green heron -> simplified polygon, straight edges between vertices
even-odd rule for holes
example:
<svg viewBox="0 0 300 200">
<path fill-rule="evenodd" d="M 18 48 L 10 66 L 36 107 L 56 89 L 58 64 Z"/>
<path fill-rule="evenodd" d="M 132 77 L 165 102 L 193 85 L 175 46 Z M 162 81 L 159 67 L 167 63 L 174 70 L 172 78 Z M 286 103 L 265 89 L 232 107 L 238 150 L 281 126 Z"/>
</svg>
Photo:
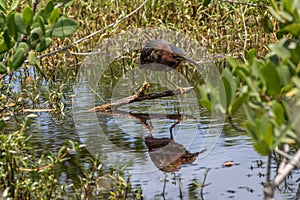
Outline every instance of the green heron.
<svg viewBox="0 0 300 200">
<path fill-rule="evenodd" d="M 181 62 L 185 60 L 197 66 L 199 66 L 197 63 L 187 56 L 185 51 L 182 49 L 176 46 L 165 40 L 161 39 L 155 39 L 157 40 L 150 41 L 146 44 L 142 50 L 140 60 L 141 65 L 149 64 L 151 63 L 162 64 L 160 65 L 151 65 L 151 70 L 155 70 L 160 71 L 164 70 L 169 71 L 167 70 L 175 69 Z M 161 65 L 165 65 L 168 67 L 162 68 L 162 67 Z M 146 68 L 148 66 L 141 66 L 142 68 Z"/>
<path fill-rule="evenodd" d="M 178 47 L 163 39 L 155 39 L 157 40 L 150 41 L 146 44 L 142 50 L 140 58 L 140 68 L 144 69 L 148 69 L 156 71 L 169 71 L 173 69 L 176 69 L 182 61 L 187 61 L 197 66 L 200 66 L 197 63 L 187 56 L 186 52 L 182 49 Z M 180 89 L 180 87 L 179 87 L 170 81 L 166 78 L 167 80 L 178 88 Z"/>
</svg>

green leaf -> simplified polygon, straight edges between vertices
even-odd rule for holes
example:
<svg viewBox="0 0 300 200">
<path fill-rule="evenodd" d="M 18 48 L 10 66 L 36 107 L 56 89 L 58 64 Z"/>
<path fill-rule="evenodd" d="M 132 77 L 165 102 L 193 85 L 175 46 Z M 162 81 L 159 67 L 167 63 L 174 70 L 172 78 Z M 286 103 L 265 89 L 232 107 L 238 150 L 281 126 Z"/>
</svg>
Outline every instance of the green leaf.
<svg viewBox="0 0 300 200">
<path fill-rule="evenodd" d="M 232 105 L 231 109 L 231 113 L 234 114 L 244 103 L 248 100 L 249 94 L 250 93 L 247 92 L 243 93 L 235 99 L 235 100 Z"/>
<path fill-rule="evenodd" d="M 3 34 L 4 35 L 0 36 L 0 53 L 3 53 L 7 51 L 11 48 L 11 39 L 8 32 L 8 29 L 6 29 Z"/>
<path fill-rule="evenodd" d="M 267 15 L 263 15 L 265 16 L 261 19 L 261 23 L 263 28 L 266 32 L 267 33 L 272 33 L 274 29 L 274 26 L 270 18 L 271 17 Z"/>
<path fill-rule="evenodd" d="M 254 145 L 255 150 L 260 154 L 264 156 L 265 156 L 269 155 L 270 151 L 270 148 L 269 150 L 268 146 L 265 141 L 258 141 L 260 142 L 255 142 Z"/>
<path fill-rule="evenodd" d="M 211 2 L 211 0 L 204 0 L 203 5 L 205 7 L 207 7 Z"/>
<path fill-rule="evenodd" d="M 291 54 L 291 60 L 295 65 L 299 65 L 297 64 L 300 63 L 300 53 L 299 55 L 300 49 L 300 39 L 299 42 L 292 42 L 289 46 L 289 47 Z"/>
<path fill-rule="evenodd" d="M 42 68 L 38 60 L 36 60 L 36 62 L 35 66 L 44 78 L 46 81 L 47 79 L 46 75 L 42 69 Z"/>
<path fill-rule="evenodd" d="M 35 52 L 34 51 L 30 51 L 32 52 L 29 52 L 29 63 L 32 65 L 36 65 L 37 61 L 35 56 Z"/>
<path fill-rule="evenodd" d="M 0 118 L 0 131 L 2 131 L 5 126 L 5 122 L 3 118 Z"/>
<path fill-rule="evenodd" d="M 6 26 L 6 17 L 3 12 L 0 12 L 0 30 L 3 30 Z"/>
<path fill-rule="evenodd" d="M 51 25 L 55 23 L 59 19 L 61 12 L 59 8 L 55 8 L 51 13 L 50 18 L 48 20 L 49 25 Z"/>
<path fill-rule="evenodd" d="M 21 47 L 17 48 L 17 49 L 14 55 L 13 56 L 11 65 L 11 69 L 14 70 L 15 70 L 20 67 L 23 63 L 26 57 L 25 56 L 25 52 L 24 48 Z"/>
<path fill-rule="evenodd" d="M 69 2 L 65 3 L 67 1 L 64 1 L 65 5 L 64 3 L 64 7 L 68 7 L 73 5 L 74 1 L 75 0 L 70 0 Z"/>
<path fill-rule="evenodd" d="M 31 32 L 30 40 L 32 44 L 36 43 L 43 35 L 42 29 L 39 27 L 38 28 L 34 28 Z"/>
<path fill-rule="evenodd" d="M 41 52 L 47 49 L 50 45 L 52 41 L 50 37 L 49 39 L 48 37 L 46 38 L 42 38 L 38 44 L 37 45 L 35 49 L 37 52 Z"/>
<path fill-rule="evenodd" d="M 253 111 L 251 110 L 249 106 L 245 105 L 243 105 L 245 113 L 247 117 L 247 119 L 250 123 L 254 124 L 255 122 L 255 115 Z"/>
<path fill-rule="evenodd" d="M 46 33 L 45 28 L 45 23 L 42 17 L 39 16 L 38 19 L 39 25 L 42 31 L 43 35 Z"/>
<path fill-rule="evenodd" d="M 293 34 L 294 35 L 295 35 L 299 36 L 300 34 L 300 23 L 292 23 L 294 24 L 290 24 L 284 27 L 283 30 L 286 31 L 287 31 Z"/>
<path fill-rule="evenodd" d="M 0 62 L 0 74 L 3 74 L 7 72 L 7 69 L 3 62 Z M 1 130 L 1 129 L 0 128 L 0 130 Z"/>
<path fill-rule="evenodd" d="M 245 129 L 246 131 L 251 137 L 254 141 L 259 141 L 260 137 L 259 139 L 259 134 L 258 134 L 256 129 L 258 128 L 254 125 L 256 124 L 251 123 L 248 121 L 245 125 Z"/>
<path fill-rule="evenodd" d="M 47 79 L 46 75 L 42 69 L 40 64 L 38 60 L 37 60 L 35 56 L 35 52 L 34 51 L 30 51 L 32 52 L 29 52 L 29 61 L 31 65 L 34 65 L 45 79 L 46 81 Z"/>
<path fill-rule="evenodd" d="M 15 19 L 14 18 L 15 14 L 14 12 L 10 12 L 7 16 L 6 23 L 9 33 L 13 38 L 15 38 L 17 34 L 17 28 L 15 23 Z"/>
<path fill-rule="evenodd" d="M 228 105 L 224 107 L 226 107 L 229 113 L 231 113 L 231 109 L 232 103 L 235 99 L 236 95 L 236 83 L 232 74 L 227 68 L 225 68 L 222 73 L 222 78 L 225 90 L 226 96 L 226 103 L 223 105 Z"/>
<path fill-rule="evenodd" d="M 267 7 L 269 8 L 269 12 L 279 21 L 283 23 L 286 21 L 283 19 L 279 13 L 281 11 L 276 10 L 279 8 L 275 7 L 277 8 L 275 9 L 271 7 Z"/>
<path fill-rule="evenodd" d="M 49 17 L 54 8 L 54 4 L 53 1 L 49 1 L 47 5 L 46 6 L 45 10 L 48 15 L 49 13 Z"/>
<path fill-rule="evenodd" d="M 296 76 L 295 75 L 292 79 L 292 81 L 299 89 L 300 87 L 300 78 Z"/>
<path fill-rule="evenodd" d="M 291 74 L 288 66 L 284 65 L 280 65 L 282 66 L 277 67 L 277 73 L 279 76 L 280 80 L 284 85 L 288 85 L 291 81 Z"/>
<path fill-rule="evenodd" d="M 248 61 L 249 63 L 250 61 L 250 65 L 251 64 L 253 60 L 257 59 L 256 54 L 256 50 L 254 49 L 250 49 L 252 50 L 246 51 L 246 58 Z"/>
<path fill-rule="evenodd" d="M 23 10 L 23 18 L 24 22 L 27 26 L 31 26 L 33 22 L 33 18 L 34 14 L 32 8 L 28 6 L 26 6 Z"/>
<path fill-rule="evenodd" d="M 279 76 L 277 72 L 276 68 L 272 62 L 268 62 L 262 69 L 262 74 L 267 87 L 267 93 L 272 96 L 275 97 L 276 97 L 280 94 L 281 88 L 281 84 Z"/>
<path fill-rule="evenodd" d="M 269 48 L 281 58 L 283 59 L 290 58 L 291 56 L 291 54 L 288 49 L 284 47 L 284 45 L 287 40 L 288 39 L 281 39 L 278 43 L 272 44 L 269 45 Z"/>
<path fill-rule="evenodd" d="M 18 45 L 19 48 L 23 48 L 25 52 L 26 55 L 29 50 L 29 47 L 27 43 L 25 42 L 20 42 Z"/>
<path fill-rule="evenodd" d="M 264 129 L 263 138 L 268 147 L 269 150 L 272 150 L 273 148 L 273 143 L 274 139 L 273 128 L 272 124 L 267 120 L 266 119 L 266 123 L 262 124 L 264 127 Z"/>
<path fill-rule="evenodd" d="M 7 4 L 7 0 L 0 0 L 0 9 L 3 11 L 7 11 L 8 7 Z"/>
<path fill-rule="evenodd" d="M 291 13 L 292 12 L 291 7 L 291 0 L 281 0 L 282 3 L 284 7 L 284 10 L 286 10 Z"/>
<path fill-rule="evenodd" d="M 45 8 L 40 10 L 37 15 L 41 16 L 46 23 L 47 21 L 48 20 L 50 16 L 52 11 L 53 11 L 54 7 L 54 5 L 53 1 L 49 1 Z"/>
<path fill-rule="evenodd" d="M 13 11 L 17 9 L 18 5 L 20 5 L 19 2 L 19 0 L 13 0 L 11 4 L 11 8 L 9 8 Z"/>
<path fill-rule="evenodd" d="M 276 101 L 273 101 L 272 104 L 271 108 L 274 115 L 274 117 L 276 121 L 279 126 L 283 124 L 285 119 L 285 115 L 284 110 L 281 104 Z"/>
<path fill-rule="evenodd" d="M 73 34 L 78 28 L 78 24 L 75 20 L 67 19 L 60 19 L 62 20 L 58 20 L 55 24 L 54 23 L 50 29 L 50 35 L 53 37 L 57 37 L 61 38 L 69 36 Z"/>
<path fill-rule="evenodd" d="M 207 86 L 199 86 L 198 89 L 199 92 L 201 97 L 200 102 L 206 109 L 211 110 L 212 108 L 211 100 L 210 95 L 210 93 L 208 91 Z"/>
<path fill-rule="evenodd" d="M 237 61 L 235 61 L 237 60 L 231 57 L 226 57 L 226 59 L 230 66 L 232 66 L 232 68 L 236 68 L 238 65 Z"/>
<path fill-rule="evenodd" d="M 293 0 L 292 5 L 291 7 L 292 11 L 299 10 L 300 8 L 300 1 L 298 0 Z"/>
<path fill-rule="evenodd" d="M 280 11 L 281 16 L 285 18 L 287 21 L 292 22 L 293 20 L 293 16 L 289 13 L 283 10 Z"/>
<path fill-rule="evenodd" d="M 23 19 L 22 15 L 18 13 L 16 13 L 15 16 L 15 23 L 18 31 L 23 34 L 27 34 L 27 30 Z"/>
</svg>

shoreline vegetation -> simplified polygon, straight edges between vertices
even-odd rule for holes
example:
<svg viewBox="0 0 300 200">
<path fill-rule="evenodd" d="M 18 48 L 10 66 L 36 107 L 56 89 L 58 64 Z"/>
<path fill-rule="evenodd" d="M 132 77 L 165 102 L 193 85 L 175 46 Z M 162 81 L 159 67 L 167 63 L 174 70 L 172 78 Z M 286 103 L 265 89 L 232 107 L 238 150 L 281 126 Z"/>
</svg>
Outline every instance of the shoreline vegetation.
<svg viewBox="0 0 300 200">
<path fill-rule="evenodd" d="M 248 121 L 240 128 L 252 136 L 255 150 L 268 157 L 267 175 L 264 194 L 266 199 L 274 199 L 274 190 L 295 167 L 299 167 L 299 137 L 289 115 L 286 102 L 295 102 L 299 99 L 300 82 L 298 77 L 300 41 L 299 7 L 296 0 L 288 2 L 283 0 L 258 1 L 254 0 L 244 1 L 225 0 L 221 1 L 175 0 L 142 0 L 108 1 L 104 0 L 70 1 L 12 1 L 0 0 L 0 23 L 1 31 L 0 52 L 1 56 L 0 75 L 0 199 L 63 199 L 67 198 L 86 199 L 102 198 L 107 199 L 144 199 L 141 186 L 133 186 L 130 181 L 130 175 L 126 173 L 126 166 L 104 166 L 99 157 L 87 157 L 87 166 L 76 184 L 62 183 L 56 178 L 55 168 L 85 148 L 76 141 L 67 140 L 58 152 L 48 152 L 44 155 L 37 156 L 28 144 L 29 138 L 24 133 L 34 112 L 51 112 L 60 120 L 70 109 L 66 107 L 66 95 L 72 96 L 72 85 L 84 59 L 101 41 L 125 30 L 140 28 L 159 27 L 182 33 L 195 40 L 205 48 L 219 65 L 223 81 L 227 83 L 225 90 L 227 105 L 203 97 L 217 94 L 204 87 L 194 88 L 202 97 L 200 102 L 209 109 L 215 109 L 213 104 L 224 106 L 222 111 L 230 121 L 234 118 L 234 114 L 243 104 Z M 129 71 L 134 65 L 135 53 L 124 55 L 124 60 L 129 62 L 124 66 L 124 71 Z M 272 180 L 270 173 L 272 159 L 277 159 L 279 176 Z M 202 196 L 205 189 L 205 179 L 202 183 L 196 183 Z M 111 82 L 122 75 L 111 74 Z M 294 199 L 300 198 L 299 189 Z M 271 80 L 268 75 L 277 78 Z M 216 95 L 216 100 L 223 100 Z M 255 131 L 256 126 L 262 131 Z"/>
</svg>

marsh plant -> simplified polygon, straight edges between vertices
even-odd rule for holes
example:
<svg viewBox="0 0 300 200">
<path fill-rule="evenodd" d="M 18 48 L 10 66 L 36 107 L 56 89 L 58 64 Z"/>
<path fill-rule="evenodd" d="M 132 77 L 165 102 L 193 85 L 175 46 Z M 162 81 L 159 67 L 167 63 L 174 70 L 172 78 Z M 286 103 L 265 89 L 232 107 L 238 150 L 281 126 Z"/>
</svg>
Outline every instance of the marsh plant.
<svg viewBox="0 0 300 200">
<path fill-rule="evenodd" d="M 1 119 L 0 124 L 1 128 L 0 133 L 0 178 L 1 198 L 14 199 L 51 199 L 68 198 L 85 199 L 89 198 L 112 199 L 143 199 L 140 187 L 132 187 L 130 180 L 130 175 L 125 174 L 125 166 L 119 168 L 113 166 L 109 167 L 103 166 L 101 160 L 97 157 L 89 156 L 85 166 L 81 171 L 81 175 L 77 184 L 73 183 L 61 182 L 55 171 L 57 167 L 68 161 L 73 156 L 82 150 L 84 147 L 71 141 L 66 141 L 64 146 L 57 151 L 40 157 L 36 157 L 32 148 L 26 145 L 30 137 L 23 135 L 30 119 L 26 118 L 23 124 L 20 124 L 20 130 L 8 134 L 4 133 L 5 123 Z"/>
<path fill-rule="evenodd" d="M 63 115 L 66 109 L 66 90 L 70 90 L 67 84 L 72 84 L 84 55 L 97 46 L 98 42 L 124 30 L 149 27 L 161 27 L 184 33 L 196 40 L 210 51 L 216 60 L 225 60 L 231 65 L 224 69 L 220 68 L 224 87 L 197 86 L 198 92 L 201 96 L 200 103 L 209 109 L 224 113 L 235 129 L 246 132 L 251 136 L 255 151 L 268 157 L 265 187 L 265 199 L 272 199 L 275 189 L 291 171 L 295 166 L 290 163 L 295 163 L 299 168 L 299 134 L 297 130 L 297 108 L 300 88 L 299 73 L 300 29 L 299 0 L 239 1 L 229 1 L 165 0 L 85 1 L 44 1 L 0 0 L 0 152 L 0 198 L 21 199 L 53 199 L 68 198 L 86 199 L 90 198 L 131 199 L 143 199 L 142 192 L 139 186 L 131 186 L 130 175 L 126 174 L 126 168 L 111 166 L 103 166 L 100 158 L 90 158 L 86 168 L 84 168 L 77 184 L 63 182 L 55 175 L 57 166 L 66 161 L 83 148 L 78 143 L 69 141 L 58 151 L 36 157 L 31 147 L 27 145 L 30 137 L 24 135 L 29 119 L 19 119 L 20 112 L 26 108 L 34 109 L 39 107 L 56 111 Z M 273 151 L 281 154 L 277 176 L 272 181 L 270 173 Z M 235 113 L 241 109 L 245 111 L 247 120 L 239 126 L 231 122 Z M 135 62 L 126 58 L 129 64 L 124 65 L 124 73 L 132 68 Z M 195 181 L 193 187 L 199 189 L 200 193 L 206 182 Z M 291 144 L 295 150 L 292 156 L 288 155 Z M 111 73 L 111 80 L 117 74 Z M 138 10 L 136 5 L 142 5 Z"/>
</svg>

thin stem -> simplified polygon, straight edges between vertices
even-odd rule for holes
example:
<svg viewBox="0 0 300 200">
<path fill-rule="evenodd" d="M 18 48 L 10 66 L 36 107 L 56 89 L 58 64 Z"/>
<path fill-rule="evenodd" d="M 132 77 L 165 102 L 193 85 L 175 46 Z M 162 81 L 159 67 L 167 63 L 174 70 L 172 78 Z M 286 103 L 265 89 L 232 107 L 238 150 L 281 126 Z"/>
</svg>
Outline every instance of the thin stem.
<svg viewBox="0 0 300 200">
<path fill-rule="evenodd" d="M 256 7 L 257 7 L 268 8 L 266 7 L 268 6 L 262 5 L 251 3 L 238 1 L 228 0 L 224 0 L 221 2 L 227 3 L 231 3 L 245 5 Z"/>
</svg>

